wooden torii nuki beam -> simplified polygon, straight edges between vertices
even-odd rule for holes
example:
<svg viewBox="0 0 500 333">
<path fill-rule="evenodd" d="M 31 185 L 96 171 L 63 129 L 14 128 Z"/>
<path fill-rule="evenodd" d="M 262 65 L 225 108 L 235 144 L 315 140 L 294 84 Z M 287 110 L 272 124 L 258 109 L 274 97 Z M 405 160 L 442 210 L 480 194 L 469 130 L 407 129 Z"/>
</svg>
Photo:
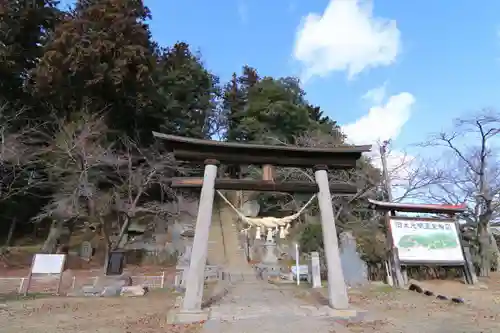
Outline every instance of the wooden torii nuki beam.
<svg viewBox="0 0 500 333">
<path fill-rule="evenodd" d="M 224 178 L 215 180 L 215 189 L 222 190 L 262 191 L 267 192 L 301 193 L 317 193 L 319 189 L 317 184 L 311 182 L 303 181 L 283 182 L 283 183 L 265 180 L 237 179 L 231 179 Z M 177 178 L 172 178 L 170 185 L 173 188 L 192 188 L 201 189 L 203 184 L 203 178 L 183 177 L 179 177 Z M 349 184 L 339 182 L 341 183 L 330 183 L 330 190 L 333 195 L 354 195 L 358 192 L 356 186 Z"/>
</svg>

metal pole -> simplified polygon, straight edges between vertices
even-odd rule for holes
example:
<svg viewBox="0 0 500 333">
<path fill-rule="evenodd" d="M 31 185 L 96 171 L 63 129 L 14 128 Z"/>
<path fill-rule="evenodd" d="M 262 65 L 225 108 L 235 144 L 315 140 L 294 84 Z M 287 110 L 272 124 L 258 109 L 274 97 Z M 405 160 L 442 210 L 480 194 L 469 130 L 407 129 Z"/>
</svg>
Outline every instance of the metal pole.
<svg viewBox="0 0 500 333">
<path fill-rule="evenodd" d="M 296 263 L 296 281 L 298 287 L 300 284 L 300 279 L 299 262 L 299 247 L 298 243 L 295 243 L 295 247 Z"/>
</svg>

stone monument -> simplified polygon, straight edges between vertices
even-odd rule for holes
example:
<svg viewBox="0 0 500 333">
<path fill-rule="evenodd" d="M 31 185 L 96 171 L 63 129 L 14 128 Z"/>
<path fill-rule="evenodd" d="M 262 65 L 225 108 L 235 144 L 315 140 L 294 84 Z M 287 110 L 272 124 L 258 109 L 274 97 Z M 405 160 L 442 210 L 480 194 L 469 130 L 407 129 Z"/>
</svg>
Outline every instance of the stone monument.
<svg viewBox="0 0 500 333">
<path fill-rule="evenodd" d="M 365 262 L 361 259 L 359 254 L 357 251 L 356 242 L 354 237 L 351 232 L 345 230 L 340 236 L 340 255 L 341 263 L 344 274 L 344 278 L 347 285 L 352 287 L 362 285 L 367 283 L 368 279 L 367 266 Z"/>
<path fill-rule="evenodd" d="M 180 281 L 180 285 L 178 285 L 182 288 L 185 288 L 186 276 L 187 271 L 189 268 L 190 261 L 192 250 L 192 245 L 186 245 L 184 250 L 182 254 L 178 258 L 176 269 L 181 270 Z"/>
<path fill-rule="evenodd" d="M 82 242 L 80 250 L 80 256 L 82 259 L 86 261 L 90 261 L 91 257 L 92 257 L 93 249 L 92 245 L 89 241 L 86 241 Z"/>
<path fill-rule="evenodd" d="M 311 252 L 310 256 L 309 269 L 309 281 L 311 284 L 313 289 L 314 288 L 320 288 L 322 287 L 321 278 L 321 273 L 320 260 L 319 253 L 317 252 Z"/>
</svg>

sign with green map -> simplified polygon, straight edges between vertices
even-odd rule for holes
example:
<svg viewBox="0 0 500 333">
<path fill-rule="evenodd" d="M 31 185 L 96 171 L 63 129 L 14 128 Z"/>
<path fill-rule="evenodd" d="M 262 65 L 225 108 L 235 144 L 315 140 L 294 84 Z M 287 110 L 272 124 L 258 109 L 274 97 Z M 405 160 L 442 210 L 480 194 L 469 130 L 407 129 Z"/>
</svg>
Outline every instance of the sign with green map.
<svg viewBox="0 0 500 333">
<path fill-rule="evenodd" d="M 450 221 L 439 222 L 420 220 L 391 219 L 391 230 L 395 246 L 398 248 L 399 258 L 402 262 L 463 262 L 464 259 L 457 229 L 455 223 Z"/>
</svg>

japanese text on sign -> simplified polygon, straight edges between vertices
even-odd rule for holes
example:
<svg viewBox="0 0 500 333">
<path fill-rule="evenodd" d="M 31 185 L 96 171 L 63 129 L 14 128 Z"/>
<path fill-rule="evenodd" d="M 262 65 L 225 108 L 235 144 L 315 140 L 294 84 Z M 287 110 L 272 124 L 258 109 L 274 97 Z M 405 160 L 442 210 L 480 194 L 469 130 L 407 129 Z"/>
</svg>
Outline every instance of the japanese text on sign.
<svg viewBox="0 0 500 333">
<path fill-rule="evenodd" d="M 451 230 L 451 225 L 448 223 L 444 223 L 422 222 L 423 221 L 415 222 L 408 222 L 410 221 L 400 222 L 396 221 L 394 224 L 396 228 L 401 228 L 419 230 L 417 229 L 434 230 Z"/>
</svg>

